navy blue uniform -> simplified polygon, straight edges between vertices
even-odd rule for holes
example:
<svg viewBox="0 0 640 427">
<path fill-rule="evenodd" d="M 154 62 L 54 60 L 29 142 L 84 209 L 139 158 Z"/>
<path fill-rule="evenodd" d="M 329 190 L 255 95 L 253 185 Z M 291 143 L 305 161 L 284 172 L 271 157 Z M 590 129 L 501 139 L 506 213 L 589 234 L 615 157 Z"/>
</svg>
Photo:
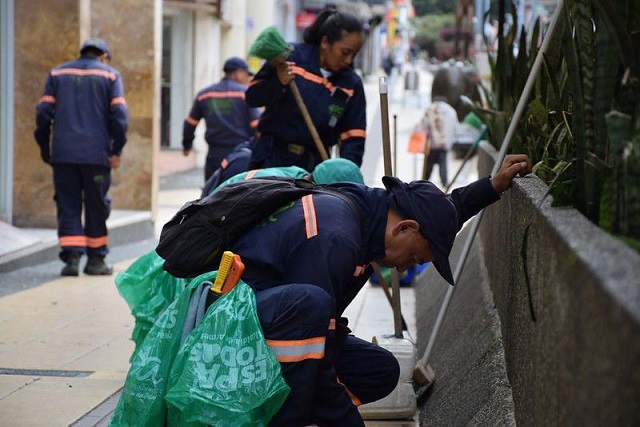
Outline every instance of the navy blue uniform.
<svg viewBox="0 0 640 427">
<path fill-rule="evenodd" d="M 243 142 L 238 145 L 227 155 L 223 159 L 218 168 L 206 181 L 202 191 L 201 197 L 205 197 L 221 184 L 230 178 L 247 170 L 250 162 L 251 154 L 251 144 L 248 142 Z"/>
<path fill-rule="evenodd" d="M 40 147 L 43 159 L 53 166 L 55 197 L 57 208 L 59 242 L 62 250 L 60 256 L 64 261 L 69 252 L 87 252 L 91 255 L 104 256 L 108 251 L 108 237 L 106 222 L 110 212 L 110 201 L 107 193 L 111 182 L 109 156 L 120 156 L 125 143 L 128 124 L 128 111 L 125 100 L 122 79 L 118 71 L 91 56 L 83 56 L 78 59 L 61 65 L 53 69 L 48 76 L 43 96 L 37 105 L 35 138 Z M 84 198 L 86 224 L 83 228 L 81 217 Z M 54 130 L 50 146 L 51 129 L 52 125 Z"/>
<path fill-rule="evenodd" d="M 245 102 L 245 92 L 247 87 L 228 77 L 218 83 L 201 90 L 197 95 L 189 115 L 185 120 L 183 130 L 183 148 L 189 151 L 192 147 L 195 129 L 200 120 L 204 117 L 206 124 L 205 139 L 209 147 L 205 166 L 205 182 L 220 165 L 224 158 L 238 144 L 248 140 L 254 136 L 260 114 L 259 109 L 249 107 Z"/>
<path fill-rule="evenodd" d="M 246 266 L 243 278 L 256 292 L 258 314 L 268 343 L 281 363 L 283 375 L 292 390 L 288 398 L 271 425 L 294 426 L 315 423 L 321 426 L 364 426 L 356 405 L 381 399 L 396 387 L 399 375 L 399 366 L 393 355 L 384 349 L 350 335 L 340 317 L 373 272 L 370 261 L 385 257 L 385 234 L 390 198 L 386 190 L 355 184 L 334 184 L 353 201 L 353 206 L 339 197 L 325 194 L 308 195 L 283 208 L 240 238 L 232 247 L 233 252 L 240 254 Z M 489 179 L 485 178 L 467 187 L 456 190 L 449 196 L 458 211 L 458 227 L 484 207 L 498 199 Z"/>
<path fill-rule="evenodd" d="M 334 73 L 327 78 L 323 76 L 320 68 L 318 46 L 294 43 L 294 50 L 288 59 L 296 64 L 291 67 L 297 85 L 319 135 L 328 152 L 330 147 L 340 143 L 340 157 L 353 161 L 359 167 L 362 162 L 366 132 L 366 102 L 362 81 L 352 68 Z M 250 83 L 246 96 L 247 103 L 254 107 L 265 106 L 258 128 L 261 136 L 254 149 L 251 168 L 259 168 L 289 166 L 299 166 L 311 172 L 322 160 L 300 111 L 288 86 L 283 86 L 277 76 L 276 70 L 269 62 L 265 64 Z"/>
</svg>

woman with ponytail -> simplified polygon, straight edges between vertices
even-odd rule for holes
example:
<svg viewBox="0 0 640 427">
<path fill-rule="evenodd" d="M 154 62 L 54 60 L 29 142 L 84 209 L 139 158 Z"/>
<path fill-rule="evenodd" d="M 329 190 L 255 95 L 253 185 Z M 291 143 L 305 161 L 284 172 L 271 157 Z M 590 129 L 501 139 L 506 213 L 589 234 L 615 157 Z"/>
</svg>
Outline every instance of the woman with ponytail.
<svg viewBox="0 0 640 427">
<path fill-rule="evenodd" d="M 350 160 L 359 166 L 362 162 L 366 132 L 366 103 L 362 81 L 353 68 L 354 59 L 362 47 L 364 37 L 362 23 L 353 15 L 328 8 L 320 13 L 312 25 L 304 31 L 304 43 L 292 43 L 293 50 L 287 61 L 276 66 L 266 62 L 250 83 L 246 95 L 246 101 L 250 107 L 265 107 L 258 126 L 260 137 L 253 149 L 251 168 L 297 166 L 312 171 L 322 160 L 307 126 L 291 92 L 289 84 L 294 78 L 318 133 L 327 151 L 336 144 L 340 145 L 340 157 Z"/>
</svg>

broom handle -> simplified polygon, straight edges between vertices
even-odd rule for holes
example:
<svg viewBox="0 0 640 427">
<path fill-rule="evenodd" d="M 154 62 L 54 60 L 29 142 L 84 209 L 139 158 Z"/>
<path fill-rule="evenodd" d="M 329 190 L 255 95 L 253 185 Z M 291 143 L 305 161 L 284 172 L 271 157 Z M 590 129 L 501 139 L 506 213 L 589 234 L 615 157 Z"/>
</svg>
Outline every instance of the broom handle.
<svg viewBox="0 0 640 427">
<path fill-rule="evenodd" d="M 384 174 L 388 176 L 394 176 L 392 167 L 391 148 L 388 101 L 388 79 L 385 77 L 380 77 L 379 82 L 380 107 L 381 113 L 382 136 L 384 168 Z M 392 305 L 394 320 L 394 336 L 397 338 L 403 338 L 401 306 L 399 277 L 399 273 L 395 267 L 392 271 Z"/>
<path fill-rule="evenodd" d="M 298 88 L 296 83 L 292 80 L 289 84 L 290 87 L 296 102 L 302 114 L 306 124 L 310 132 L 316 146 L 320 154 L 323 161 L 329 159 L 326 149 L 320 138 L 315 126 L 312 121 L 311 117 Z"/>
</svg>

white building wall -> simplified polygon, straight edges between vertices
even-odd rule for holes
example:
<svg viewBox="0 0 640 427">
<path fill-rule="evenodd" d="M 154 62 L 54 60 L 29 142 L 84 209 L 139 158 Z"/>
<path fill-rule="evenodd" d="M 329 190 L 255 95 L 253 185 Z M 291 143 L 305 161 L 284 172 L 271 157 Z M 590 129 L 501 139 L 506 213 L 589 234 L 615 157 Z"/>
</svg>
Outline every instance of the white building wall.
<svg viewBox="0 0 640 427">
<path fill-rule="evenodd" d="M 297 39 L 297 33 L 295 25 L 295 21 L 296 13 L 299 12 L 298 3 L 296 0 L 276 0 L 275 10 L 275 16 L 276 18 L 274 23 L 286 41 L 290 42 L 295 41 L 302 41 Z"/>
<path fill-rule="evenodd" d="M 213 15 L 206 13 L 196 13 L 194 17 L 193 34 L 193 67 L 192 71 L 193 77 L 193 84 L 191 90 L 191 103 L 198 91 L 218 81 L 222 78 L 222 67 L 223 61 L 221 47 L 221 25 L 220 20 L 216 19 Z M 204 167 L 207 149 L 207 145 L 204 139 L 204 135 L 206 127 L 202 120 L 196 130 L 194 141 L 194 151 L 196 158 L 196 165 L 199 167 Z M 185 118 L 188 113 L 188 109 L 185 113 Z"/>
<path fill-rule="evenodd" d="M 234 0 L 232 1 L 227 1 L 225 9 L 223 11 L 223 20 L 222 41 L 221 46 L 224 60 L 235 55 L 246 59 L 247 53 L 247 33 L 246 29 L 247 11 L 247 0 Z"/>
</svg>

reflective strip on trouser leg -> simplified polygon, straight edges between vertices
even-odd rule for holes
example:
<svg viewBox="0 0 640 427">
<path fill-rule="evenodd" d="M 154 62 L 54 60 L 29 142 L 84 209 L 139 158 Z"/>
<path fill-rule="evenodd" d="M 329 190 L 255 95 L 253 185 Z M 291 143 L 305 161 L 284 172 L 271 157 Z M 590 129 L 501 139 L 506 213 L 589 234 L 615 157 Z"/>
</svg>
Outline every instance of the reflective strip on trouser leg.
<svg viewBox="0 0 640 427">
<path fill-rule="evenodd" d="M 327 292 L 317 286 L 305 284 L 289 284 L 256 292 L 257 311 L 265 337 L 272 349 L 279 357 L 283 376 L 291 390 L 285 402 L 272 421 L 271 425 L 307 425 L 311 423 L 312 403 L 319 371 L 326 351 L 328 328 L 333 310 L 331 298 Z M 286 361 L 289 357 L 293 361 Z"/>
<path fill-rule="evenodd" d="M 300 340 L 266 340 L 269 346 L 276 356 L 279 362 L 296 362 L 308 359 L 322 359 L 324 355 L 326 337 L 322 337 L 318 337 Z"/>
<path fill-rule="evenodd" d="M 85 231 L 82 225 L 82 177 L 81 166 L 77 165 L 61 164 L 63 165 L 53 165 L 54 199 L 56 201 L 59 243 L 61 248 L 60 256 L 64 261 L 66 256 L 69 252 L 84 252 L 86 247 Z"/>
</svg>

